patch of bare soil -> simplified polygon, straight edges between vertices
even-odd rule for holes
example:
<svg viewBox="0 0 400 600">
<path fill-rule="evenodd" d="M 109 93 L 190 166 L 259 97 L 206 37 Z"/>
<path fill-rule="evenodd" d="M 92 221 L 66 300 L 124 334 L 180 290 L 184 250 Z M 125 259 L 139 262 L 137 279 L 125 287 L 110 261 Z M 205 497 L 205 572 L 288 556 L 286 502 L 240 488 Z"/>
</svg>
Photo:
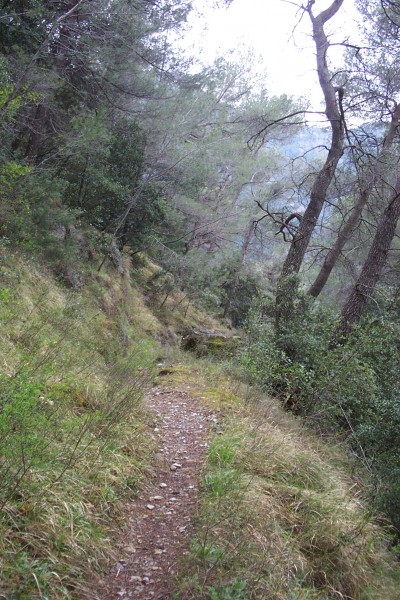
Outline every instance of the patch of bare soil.
<svg viewBox="0 0 400 600">
<path fill-rule="evenodd" d="M 183 390 L 156 387 L 147 394 L 146 403 L 154 415 L 154 435 L 158 444 L 157 464 L 138 498 L 128 506 L 126 515 L 127 529 L 120 547 L 119 559 L 110 573 L 104 588 L 93 597 L 99 600 L 138 598 L 142 600 L 166 600 L 174 597 L 174 578 L 178 563 L 188 550 L 193 524 L 197 511 L 198 485 L 202 454 L 207 446 L 207 434 L 210 424 L 217 422 L 217 418 Z"/>
</svg>

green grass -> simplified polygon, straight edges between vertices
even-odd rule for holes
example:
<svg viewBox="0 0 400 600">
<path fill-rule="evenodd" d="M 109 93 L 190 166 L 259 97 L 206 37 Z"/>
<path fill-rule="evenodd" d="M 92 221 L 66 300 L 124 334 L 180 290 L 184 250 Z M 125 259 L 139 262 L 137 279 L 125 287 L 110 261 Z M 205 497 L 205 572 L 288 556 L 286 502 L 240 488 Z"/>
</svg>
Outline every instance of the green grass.
<svg viewBox="0 0 400 600">
<path fill-rule="evenodd" d="M 339 445 L 319 439 L 300 421 L 283 412 L 276 402 L 231 380 L 217 366 L 205 362 L 192 365 L 192 378 L 186 376 L 186 383 L 203 401 L 217 410 L 223 419 L 219 424 L 219 432 L 211 441 L 202 479 L 200 513 L 189 557 L 182 563 L 179 580 L 181 598 L 303 600 L 307 599 L 394 600 L 398 597 L 399 568 L 386 550 L 387 539 L 383 530 L 377 525 L 363 499 L 363 486 L 350 477 L 351 463 Z M 213 380 L 211 393 L 206 392 Z"/>
<path fill-rule="evenodd" d="M 158 344 L 145 332 L 154 317 L 143 308 L 129 282 L 106 272 L 99 274 L 88 271 L 86 286 L 80 293 L 64 289 L 42 266 L 2 254 L 0 258 L 0 342 L 0 590 L 8 598 L 28 599 L 45 597 L 69 599 L 81 597 L 89 576 L 104 569 L 111 558 L 110 537 L 120 524 L 123 502 L 136 494 L 146 473 L 153 451 L 148 439 L 147 418 L 141 407 L 142 393 L 154 378 Z"/>
<path fill-rule="evenodd" d="M 339 445 L 317 437 L 300 421 L 283 412 L 278 403 L 228 376 L 227 370 L 213 361 L 180 354 L 169 328 L 181 327 L 185 317 L 180 303 L 173 309 L 174 295 L 166 305 L 162 323 L 147 307 L 142 295 L 129 281 L 110 272 L 85 270 L 85 284 L 79 292 L 66 289 L 39 265 L 9 253 L 0 255 L 0 592 L 10 599 L 46 598 L 71 600 L 83 597 L 90 580 L 106 571 L 123 517 L 124 504 L 139 492 L 154 452 L 148 434 L 149 417 L 141 406 L 142 393 L 155 379 L 157 361 L 164 360 L 158 384 L 183 388 L 213 410 L 217 418 L 210 431 L 210 445 L 201 480 L 201 504 L 189 555 L 184 559 L 179 577 L 179 597 L 218 600 L 272 599 L 277 600 L 333 599 L 362 600 L 394 600 L 398 598 L 399 570 L 385 550 L 385 532 L 375 523 L 363 498 L 363 485 L 351 477 L 351 463 Z M 202 318 L 193 308 L 190 318 Z M 165 341 L 162 349 L 155 337 Z"/>
</svg>

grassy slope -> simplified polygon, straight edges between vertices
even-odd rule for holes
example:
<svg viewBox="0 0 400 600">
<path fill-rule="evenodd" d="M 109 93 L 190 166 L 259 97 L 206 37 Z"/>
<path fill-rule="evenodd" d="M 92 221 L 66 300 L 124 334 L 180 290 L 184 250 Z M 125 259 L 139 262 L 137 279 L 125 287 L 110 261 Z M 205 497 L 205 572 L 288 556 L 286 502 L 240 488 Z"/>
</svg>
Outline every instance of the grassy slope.
<svg viewBox="0 0 400 600">
<path fill-rule="evenodd" d="M 182 565 L 179 583 L 182 597 L 226 600 L 251 598 L 280 600 L 326 599 L 331 598 L 396 600 L 398 596 L 400 573 L 398 566 L 385 549 L 384 531 L 372 520 L 370 511 L 362 499 L 363 485 L 351 476 L 351 463 L 341 447 L 332 441 L 322 440 L 306 428 L 305 423 L 284 412 L 277 402 L 229 377 L 215 364 L 198 361 L 193 365 L 183 365 L 164 378 L 169 385 L 183 385 L 221 414 L 220 422 L 215 426 L 202 479 L 202 497 L 199 517 L 190 555 Z"/>
<path fill-rule="evenodd" d="M 60 597 L 80 597 L 82 582 L 87 572 L 103 566 L 109 558 L 109 535 L 118 524 L 119 499 L 134 493 L 139 487 L 151 454 L 146 439 L 146 417 L 140 406 L 142 391 L 152 381 L 158 348 L 154 338 L 161 326 L 149 312 L 128 281 L 108 273 L 87 272 L 85 288 L 79 292 L 66 289 L 37 263 L 24 261 L 17 256 L 3 254 L 0 259 L 1 297 L 0 311 L 1 325 L 0 367 L 1 371 L 0 466 L 1 487 L 0 492 L 0 591 L 9 598 Z"/>
<path fill-rule="evenodd" d="M 0 461 L 0 591 L 8 598 L 81 598 L 86 575 L 94 570 L 101 571 L 110 559 L 110 540 L 120 524 L 122 502 L 137 492 L 153 454 L 146 440 L 147 416 L 139 403 L 144 389 L 154 381 L 158 359 L 172 352 L 176 331 L 188 324 L 219 325 L 173 294 L 159 311 L 165 297 L 150 287 L 154 309 L 150 313 L 140 291 L 114 273 L 87 271 L 82 291 L 67 290 L 39 265 L 9 253 L 0 255 L 1 380 Z M 204 474 L 201 513 L 188 564 L 184 565 L 180 585 L 186 597 L 238 598 L 393 598 L 390 565 L 382 549 L 381 530 L 369 522 L 343 454 L 337 447 L 317 439 L 297 421 L 284 414 L 278 405 L 226 377 L 220 368 L 206 361 L 187 362 L 158 381 L 186 387 L 222 412 Z M 139 271 L 142 285 L 155 274 L 149 263 Z"/>
</svg>

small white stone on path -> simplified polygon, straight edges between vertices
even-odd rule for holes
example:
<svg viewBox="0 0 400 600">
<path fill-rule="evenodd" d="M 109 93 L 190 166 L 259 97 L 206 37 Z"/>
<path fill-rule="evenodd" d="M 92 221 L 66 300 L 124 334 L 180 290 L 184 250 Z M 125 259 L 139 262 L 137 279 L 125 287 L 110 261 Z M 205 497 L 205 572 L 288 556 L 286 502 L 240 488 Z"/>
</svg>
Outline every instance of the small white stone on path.
<svg viewBox="0 0 400 600">
<path fill-rule="evenodd" d="M 166 581 L 173 580 L 175 569 L 170 567 L 176 562 L 177 557 L 188 553 L 188 537 L 197 506 L 197 468 L 201 461 L 200 453 L 209 447 L 205 437 L 206 430 L 212 426 L 216 432 L 222 429 L 216 409 L 212 412 L 197 405 L 193 398 L 193 405 L 188 393 L 169 389 L 163 390 L 152 390 L 148 395 L 148 406 L 155 416 L 149 423 L 150 430 L 149 435 L 156 449 L 154 465 L 157 467 L 150 476 L 150 485 L 144 489 L 141 501 L 135 503 L 135 511 L 129 512 L 128 518 L 132 532 L 132 538 L 120 544 L 121 555 L 127 555 L 128 561 L 120 560 L 118 566 L 119 577 L 114 566 L 113 597 L 129 600 L 152 600 L 163 597 Z"/>
</svg>

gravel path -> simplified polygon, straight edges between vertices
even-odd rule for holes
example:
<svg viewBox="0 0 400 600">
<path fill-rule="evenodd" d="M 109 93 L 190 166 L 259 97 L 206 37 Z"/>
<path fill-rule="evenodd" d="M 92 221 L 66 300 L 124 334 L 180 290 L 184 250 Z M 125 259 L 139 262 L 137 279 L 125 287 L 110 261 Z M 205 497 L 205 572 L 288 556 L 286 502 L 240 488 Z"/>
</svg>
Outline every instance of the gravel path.
<svg viewBox="0 0 400 600">
<path fill-rule="evenodd" d="M 139 498 L 129 505 L 127 515 L 127 529 L 121 548 L 121 556 L 108 577 L 107 588 L 95 596 L 98 600 L 137 598 L 143 600 L 172 599 L 174 592 L 174 577 L 178 563 L 187 551 L 197 508 L 198 485 L 202 454 L 207 446 L 207 434 L 210 424 L 217 422 L 217 418 L 188 394 L 180 390 L 156 387 L 147 394 L 145 402 L 154 415 L 154 432 L 159 448 L 156 464 L 152 475 L 143 489 Z"/>
</svg>

